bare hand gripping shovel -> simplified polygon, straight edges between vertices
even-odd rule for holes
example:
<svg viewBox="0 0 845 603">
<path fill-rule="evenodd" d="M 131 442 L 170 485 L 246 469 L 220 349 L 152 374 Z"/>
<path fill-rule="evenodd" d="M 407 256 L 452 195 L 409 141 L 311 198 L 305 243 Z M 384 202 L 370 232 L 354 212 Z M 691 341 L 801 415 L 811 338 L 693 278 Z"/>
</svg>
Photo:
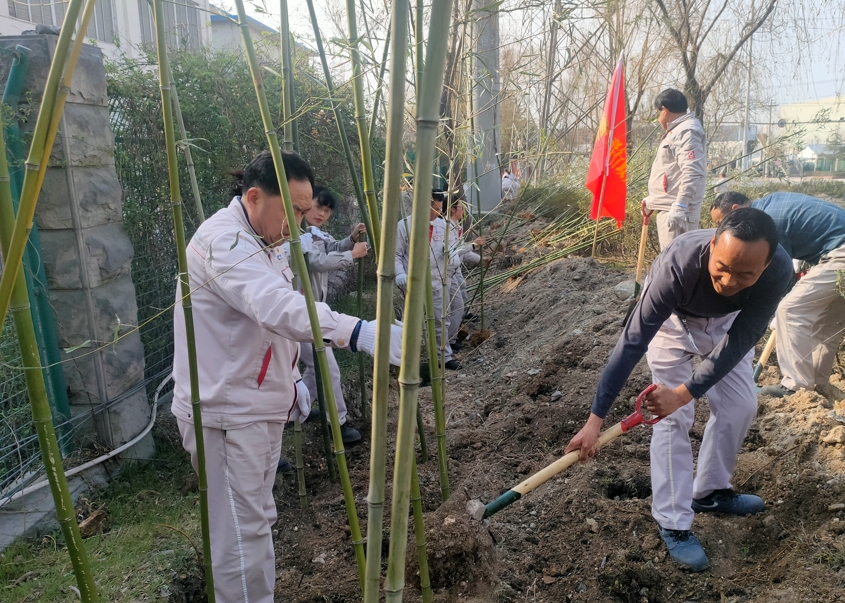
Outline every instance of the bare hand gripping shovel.
<svg viewBox="0 0 845 603">
<path fill-rule="evenodd" d="M 509 490 L 490 503 L 483 506 L 484 511 L 480 518 L 474 511 L 480 512 L 482 504 L 478 501 L 470 501 L 467 506 L 467 510 L 475 517 L 481 519 L 487 518 L 512 504 L 570 466 L 576 463 L 580 457 L 580 449 L 567 454 Z M 602 448 L 630 429 L 641 424 L 654 425 L 663 417 L 655 417 L 648 419 L 642 414 L 642 405 L 647 395 L 657 388 L 653 383 L 640 393 L 636 401 L 635 411 L 627 417 L 602 433 L 597 442 L 597 447 Z"/>
</svg>

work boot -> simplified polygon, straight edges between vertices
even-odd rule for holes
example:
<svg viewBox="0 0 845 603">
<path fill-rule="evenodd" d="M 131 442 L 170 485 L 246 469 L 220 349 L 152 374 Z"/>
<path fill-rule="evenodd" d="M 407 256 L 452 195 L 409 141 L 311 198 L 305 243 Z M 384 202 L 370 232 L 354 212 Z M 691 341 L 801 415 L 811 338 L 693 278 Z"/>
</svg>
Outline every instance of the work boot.
<svg viewBox="0 0 845 603">
<path fill-rule="evenodd" d="M 475 314 L 471 312 L 466 312 L 463 317 L 463 322 L 474 322 L 478 320 L 478 316 Z"/>
<path fill-rule="evenodd" d="M 671 558 L 679 564 L 688 568 L 694 572 L 703 571 L 709 567 L 709 561 L 703 548 L 698 539 L 694 536 L 690 530 L 676 530 L 666 529 L 658 525 L 660 536 L 666 544 Z"/>
<path fill-rule="evenodd" d="M 755 514 L 765 509 L 765 504 L 762 498 L 749 494 L 740 494 L 731 489 L 722 489 L 714 491 L 706 497 L 692 500 L 692 507 L 695 512 L 702 512 L 719 513 L 743 516 Z"/>
<path fill-rule="evenodd" d="M 347 445 L 351 445 L 360 442 L 362 438 L 360 432 L 348 423 L 341 424 L 341 433 L 343 444 Z"/>
<path fill-rule="evenodd" d="M 280 458 L 277 467 L 277 473 L 282 473 L 284 474 L 293 473 L 295 470 L 294 466 L 285 458 Z"/>
<path fill-rule="evenodd" d="M 308 417 L 301 423 L 309 423 L 318 420 L 320 416 L 320 412 L 318 408 L 312 408 L 310 411 Z"/>
<path fill-rule="evenodd" d="M 446 369 L 456 371 L 461 369 L 462 367 L 461 363 L 454 359 L 452 359 L 446 362 L 445 363 L 445 367 Z"/>
<path fill-rule="evenodd" d="M 796 392 L 780 384 L 772 385 L 763 386 L 758 393 L 761 395 L 779 398 L 792 395 Z"/>
<path fill-rule="evenodd" d="M 450 344 L 451 347 L 453 352 L 456 352 L 462 350 L 464 346 L 463 345 L 462 343 L 455 342 Z"/>
</svg>

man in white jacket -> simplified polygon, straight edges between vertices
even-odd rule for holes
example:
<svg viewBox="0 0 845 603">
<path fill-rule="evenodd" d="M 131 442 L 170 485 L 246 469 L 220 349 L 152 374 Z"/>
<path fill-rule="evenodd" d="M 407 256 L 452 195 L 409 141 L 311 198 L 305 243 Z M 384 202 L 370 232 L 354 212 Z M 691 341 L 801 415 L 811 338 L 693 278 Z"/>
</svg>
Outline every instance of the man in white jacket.
<svg viewBox="0 0 845 603">
<path fill-rule="evenodd" d="M 216 598 L 221 603 L 273 603 L 275 563 L 271 528 L 277 517 L 272 491 L 285 423 L 308 411 L 303 402 L 308 389 L 296 384 L 299 343 L 313 340 L 304 296 L 292 289 L 293 274 L 281 246 L 289 231 L 272 157 L 264 151 L 244 169 L 240 195 L 198 227 L 187 248 L 189 282 L 192 290 L 193 322 L 196 343 L 200 406 L 202 412 L 211 532 L 211 551 Z M 174 395 L 172 409 L 195 470 L 197 465 L 185 320 L 178 288 L 174 317 Z M 317 312 L 325 344 L 373 354 L 375 345 L 375 324 L 332 311 L 326 304 L 317 302 Z M 312 205 L 313 174 L 307 163 L 294 153 L 283 153 L 284 166 L 298 222 Z M 395 325 L 391 337 L 391 362 L 398 363 L 401 352 L 401 327 Z"/>
<path fill-rule="evenodd" d="M 461 346 L 457 342 L 457 337 L 465 310 L 465 281 L 461 264 L 474 265 L 481 261 L 481 257 L 475 250 L 486 244 L 486 237 L 478 237 L 471 242 L 465 240 L 463 227 L 465 211 L 464 201 L 463 197 L 450 197 L 448 211 L 450 219 L 449 241 L 450 257 L 448 269 L 450 319 L 448 331 L 449 341 L 453 351 L 458 351 Z"/>
<path fill-rule="evenodd" d="M 438 350 L 441 348 L 441 340 L 443 333 L 447 333 L 447 339 L 445 343 L 445 367 L 450 370 L 457 370 L 461 368 L 460 363 L 452 358 L 452 350 L 448 341 L 449 314 L 446 315 L 446 325 L 442 320 L 442 311 L 444 300 L 443 280 L 446 269 L 446 224 L 441 216 L 443 203 L 446 197 L 445 192 L 439 189 L 433 189 L 431 195 L 429 234 L 430 250 L 430 268 L 434 302 L 435 326 Z M 398 223 L 395 256 L 395 283 L 404 293 L 409 275 L 407 275 L 410 249 L 409 240 L 410 217 L 405 217 Z"/>
<path fill-rule="evenodd" d="M 657 211 L 657 225 L 660 247 L 664 248 L 679 235 L 699 228 L 701 207 L 704 197 L 707 173 L 706 138 L 701 124 L 693 112 L 687 112 L 688 106 L 686 97 L 678 90 L 668 89 L 661 92 L 656 99 L 654 105 L 658 113 L 657 121 L 663 126 L 665 132 L 652 166 L 648 184 L 648 196 L 642 201 L 647 209 Z"/>
<path fill-rule="evenodd" d="M 339 241 L 320 229 L 330 218 L 337 203 L 336 199 L 326 187 L 316 186 L 313 190 L 313 203 L 311 209 L 304 217 L 308 226 L 307 230 L 311 237 L 311 245 L 307 255 L 312 290 L 317 301 L 326 302 L 328 292 L 328 277 L 331 272 L 351 267 L 355 260 L 367 256 L 368 244 L 358 240 L 361 234 L 367 232 L 364 223 L 355 224 L 349 236 Z M 342 390 L 340 370 L 331 348 L 326 349 L 330 373 L 329 377 L 332 385 L 340 423 L 343 443 L 348 445 L 357 443 L 362 440 L 360 432 L 347 422 L 347 408 Z M 308 390 L 312 404 L 317 398 L 317 387 L 314 363 L 314 346 L 310 343 L 301 343 L 301 359 L 306 367 L 301 376 Z"/>
<path fill-rule="evenodd" d="M 513 200 L 517 198 L 521 186 L 518 179 L 505 168 L 502 178 L 502 200 Z"/>
</svg>

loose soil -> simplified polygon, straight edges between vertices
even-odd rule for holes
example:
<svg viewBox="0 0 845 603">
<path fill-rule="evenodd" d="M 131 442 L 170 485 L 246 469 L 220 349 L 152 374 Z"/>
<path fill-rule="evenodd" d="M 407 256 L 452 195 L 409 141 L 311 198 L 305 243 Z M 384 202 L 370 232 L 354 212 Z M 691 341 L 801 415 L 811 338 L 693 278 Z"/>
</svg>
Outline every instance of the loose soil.
<svg viewBox="0 0 845 603">
<path fill-rule="evenodd" d="M 586 419 L 599 375 L 618 337 L 627 305 L 629 274 L 586 258 L 567 258 L 534 270 L 517 283 L 486 294 L 485 318 L 490 337 L 459 355 L 465 369 L 447 376 L 448 461 L 452 498 L 441 507 L 430 388 L 420 395 L 431 459 L 418 463 L 427 531 L 429 563 L 436 601 L 661 602 L 845 602 L 845 403 L 803 391 L 785 400 L 764 399 L 736 467 L 734 487 L 765 497 L 768 510 L 750 518 L 696 516 L 694 529 L 711 558 L 711 569 L 697 575 L 681 569 L 670 561 L 650 514 L 649 427 L 638 427 L 612 444 L 590 463 L 573 467 L 484 523 L 470 520 L 463 509 L 469 498 L 487 502 L 562 455 L 564 447 Z M 319 426 L 306 426 L 305 449 L 309 510 L 300 511 L 294 474 L 277 477 L 279 520 L 274 530 L 277 559 L 277 601 L 305 602 L 358 601 L 362 598 L 340 485 L 329 482 L 321 450 Z M 366 534 L 369 447 L 367 441 L 346 451 L 362 532 Z M 635 396 L 651 382 L 644 360 L 635 370 L 607 420 L 608 426 L 632 412 Z M 405 601 L 421 601 L 411 521 Z M 696 453 L 708 415 L 707 400 L 700 400 L 691 437 Z M 383 554 L 386 559 L 390 504 L 386 505 Z M 396 399 L 391 400 L 390 433 L 395 433 Z M 356 385 L 350 382 L 348 401 L 357 406 Z M 387 494 L 390 501 L 393 457 L 389 457 Z M 764 372 L 765 382 L 778 381 L 775 367 Z M 355 420 L 368 441 L 368 421 Z M 293 459 L 292 439 L 284 453 Z"/>
</svg>

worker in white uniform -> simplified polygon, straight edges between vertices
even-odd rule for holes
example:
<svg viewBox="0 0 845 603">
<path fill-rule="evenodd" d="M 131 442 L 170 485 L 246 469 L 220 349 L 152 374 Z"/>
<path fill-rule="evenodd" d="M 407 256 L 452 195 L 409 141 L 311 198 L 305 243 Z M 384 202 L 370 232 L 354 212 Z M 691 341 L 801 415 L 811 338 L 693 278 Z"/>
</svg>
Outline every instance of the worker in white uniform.
<svg viewBox="0 0 845 603">
<path fill-rule="evenodd" d="M 200 406 L 202 413 L 209 506 L 211 559 L 216 598 L 219 603 L 272 603 L 276 571 L 272 532 L 277 513 L 272 492 L 285 423 L 308 411 L 302 403 L 307 396 L 307 388 L 296 385 L 299 342 L 313 341 L 304 297 L 292 288 L 293 274 L 281 246 L 289 231 L 272 157 L 265 151 L 252 160 L 242 174 L 241 194 L 199 226 L 187 247 L 188 275 L 192 291 L 193 325 L 196 343 Z M 185 318 L 178 289 L 174 316 L 174 395 L 172 407 L 186 449 L 196 470 L 198 458 L 193 421 Z M 325 345 L 374 354 L 376 324 L 332 311 L 325 303 L 315 304 Z M 284 166 L 298 223 L 311 208 L 314 177 L 309 165 L 295 153 L 283 153 Z M 397 365 L 401 354 L 401 326 L 392 327 L 390 361 Z"/>
<path fill-rule="evenodd" d="M 450 320 L 448 331 L 449 341 L 453 352 L 460 350 L 462 346 L 457 341 L 457 336 L 465 314 L 466 292 L 466 286 L 462 268 L 462 264 L 475 265 L 481 261 L 481 257 L 475 250 L 486 244 L 486 237 L 478 237 L 470 242 L 466 240 L 463 228 L 465 213 L 464 199 L 460 197 L 450 196 L 448 211 L 450 221 L 449 238 L 450 259 L 448 269 Z"/>
<path fill-rule="evenodd" d="M 352 267 L 356 259 L 366 257 L 368 250 L 368 244 L 357 239 L 367 230 L 363 223 L 359 223 L 354 226 L 349 236 L 339 241 L 320 229 L 330 218 L 337 204 L 335 197 L 326 187 L 316 186 L 313 190 L 313 201 L 311 209 L 305 216 L 307 232 L 311 237 L 310 249 L 307 254 L 308 266 L 313 293 L 316 301 L 327 302 L 329 273 Z M 332 385 L 340 423 L 343 443 L 348 445 L 357 443 L 362 439 L 359 431 L 347 421 L 347 408 L 342 390 L 340 369 L 330 347 L 326 351 L 330 374 L 329 379 Z M 317 387 L 314 363 L 314 346 L 304 341 L 301 345 L 301 359 L 305 367 L 302 376 L 303 381 L 308 389 L 312 403 L 317 399 Z"/>
<path fill-rule="evenodd" d="M 658 113 L 657 121 L 665 131 L 651 170 L 648 185 L 648 196 L 642 201 L 648 210 L 657 211 L 657 225 L 660 248 L 665 248 L 676 236 L 699 228 L 701 208 L 705 192 L 707 172 L 706 137 L 701 124 L 693 112 L 688 112 L 687 98 L 679 91 L 672 88 L 661 92 L 655 100 L 654 106 Z"/>
<path fill-rule="evenodd" d="M 432 189 L 430 211 L 429 237 L 430 247 L 430 275 L 434 300 L 435 326 L 438 350 L 441 350 L 442 335 L 446 334 L 444 357 L 446 369 L 457 370 L 461 368 L 460 362 L 452 358 L 452 349 L 448 342 L 449 314 L 446 314 L 445 324 L 443 324 L 442 313 L 444 298 L 443 282 L 447 267 L 446 238 L 446 224 L 442 216 L 442 207 L 446 197 L 445 192 L 439 189 Z M 406 216 L 398 223 L 395 256 L 395 283 L 404 293 L 408 278 L 407 274 L 410 248 L 409 242 L 410 216 Z"/>
<path fill-rule="evenodd" d="M 505 169 L 502 178 L 502 199 L 506 201 L 513 200 L 517 198 L 521 186 L 518 178 L 517 178 L 507 169 Z"/>
</svg>

